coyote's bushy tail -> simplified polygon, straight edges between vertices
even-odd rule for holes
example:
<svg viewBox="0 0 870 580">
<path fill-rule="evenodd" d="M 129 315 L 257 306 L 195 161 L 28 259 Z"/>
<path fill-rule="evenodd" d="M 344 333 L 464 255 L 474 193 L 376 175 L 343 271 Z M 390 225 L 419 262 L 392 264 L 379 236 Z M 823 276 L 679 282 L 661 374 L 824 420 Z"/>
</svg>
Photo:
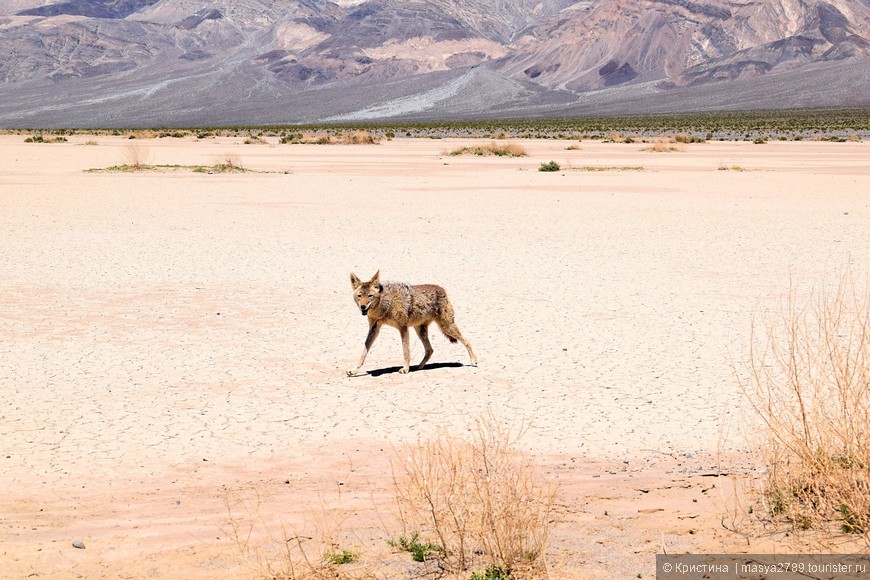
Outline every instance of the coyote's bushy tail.
<svg viewBox="0 0 870 580">
<path fill-rule="evenodd" d="M 445 297 L 445 303 L 441 310 L 439 318 L 436 321 L 443 334 L 447 337 L 450 343 L 457 343 L 458 339 L 452 331 L 455 329 L 454 316 L 454 310 L 451 302 Z"/>
</svg>

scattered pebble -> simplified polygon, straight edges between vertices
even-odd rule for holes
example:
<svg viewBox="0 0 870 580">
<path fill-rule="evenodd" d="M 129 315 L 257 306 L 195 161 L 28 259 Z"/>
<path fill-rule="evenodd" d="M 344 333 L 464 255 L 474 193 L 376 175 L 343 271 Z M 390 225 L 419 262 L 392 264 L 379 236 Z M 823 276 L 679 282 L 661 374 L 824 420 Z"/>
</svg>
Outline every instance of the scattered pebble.
<svg viewBox="0 0 870 580">
<path fill-rule="evenodd" d="M 79 549 L 84 549 L 86 548 L 85 544 L 81 541 L 75 541 L 71 543 L 73 547 Z"/>
</svg>

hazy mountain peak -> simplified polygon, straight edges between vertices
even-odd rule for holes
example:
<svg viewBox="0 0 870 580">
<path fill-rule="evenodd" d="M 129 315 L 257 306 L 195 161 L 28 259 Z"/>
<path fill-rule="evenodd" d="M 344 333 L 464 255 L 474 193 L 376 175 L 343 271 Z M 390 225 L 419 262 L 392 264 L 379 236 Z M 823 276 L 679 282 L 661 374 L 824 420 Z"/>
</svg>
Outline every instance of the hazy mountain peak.
<svg viewBox="0 0 870 580">
<path fill-rule="evenodd" d="M 10 57 L 0 61 L 0 81 L 5 101 L 0 120 L 5 125 L 184 124 L 258 123 L 401 116 L 465 116 L 567 114 L 573 111 L 624 112 L 706 108 L 824 106 L 870 102 L 870 0 L 466 0 L 236 0 L 8 0 L 0 10 L 0 49 Z"/>
</svg>

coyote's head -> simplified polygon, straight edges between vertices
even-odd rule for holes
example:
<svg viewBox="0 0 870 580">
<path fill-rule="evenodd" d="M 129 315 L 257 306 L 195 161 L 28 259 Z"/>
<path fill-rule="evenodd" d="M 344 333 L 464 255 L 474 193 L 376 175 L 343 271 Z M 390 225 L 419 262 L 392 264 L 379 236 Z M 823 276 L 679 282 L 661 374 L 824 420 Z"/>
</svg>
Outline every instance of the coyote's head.
<svg viewBox="0 0 870 580">
<path fill-rule="evenodd" d="M 367 282 L 363 282 L 353 273 L 349 274 L 352 285 L 354 294 L 354 299 L 361 312 L 364 316 L 368 314 L 369 310 L 377 306 L 383 288 L 379 281 L 379 271 Z"/>
</svg>

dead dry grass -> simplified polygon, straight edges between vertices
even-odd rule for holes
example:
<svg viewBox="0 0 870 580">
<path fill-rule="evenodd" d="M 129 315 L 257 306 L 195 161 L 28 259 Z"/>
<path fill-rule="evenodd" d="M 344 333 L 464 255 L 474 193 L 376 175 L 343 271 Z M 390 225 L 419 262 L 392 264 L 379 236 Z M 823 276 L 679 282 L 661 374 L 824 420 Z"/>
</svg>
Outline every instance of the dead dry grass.
<svg viewBox="0 0 870 580">
<path fill-rule="evenodd" d="M 522 433 L 522 429 L 512 429 L 492 417 L 475 420 L 465 439 L 441 429 L 431 438 L 402 451 L 404 456 L 394 476 L 398 515 L 404 537 L 419 536 L 423 543 L 438 547 L 430 552 L 440 570 L 456 573 L 478 568 L 502 571 L 513 577 L 535 577 L 546 570 L 544 555 L 550 532 L 550 519 L 556 488 L 539 477 L 532 462 L 514 447 Z"/>
<path fill-rule="evenodd" d="M 539 476 L 533 462 L 515 447 L 523 430 L 510 427 L 491 416 L 472 420 L 464 437 L 440 428 L 435 434 L 398 450 L 393 460 L 394 511 L 374 503 L 367 514 L 341 503 L 341 495 L 320 495 L 320 505 L 306 510 L 303 523 L 283 524 L 276 529 L 274 514 L 261 515 L 261 502 L 256 490 L 225 496 L 227 519 L 221 531 L 233 555 L 258 577 L 283 580 L 309 579 L 426 578 L 434 577 L 447 579 L 490 578 L 536 579 L 549 576 L 545 557 L 554 517 L 555 486 Z M 360 518 L 379 522 L 383 529 L 374 536 L 359 537 L 354 529 Z"/>
<path fill-rule="evenodd" d="M 230 547 L 229 551 L 255 576 L 275 580 L 364 580 L 382 577 L 383 563 L 376 558 L 361 558 L 359 546 L 364 542 L 347 529 L 346 520 L 350 515 L 346 510 L 328 505 L 322 496 L 319 508 L 311 508 L 309 521 L 299 525 L 282 524 L 278 529 L 260 514 L 261 505 L 259 495 L 253 490 L 245 494 L 226 495 L 227 522 L 221 530 Z"/>
<path fill-rule="evenodd" d="M 847 271 L 833 288 L 818 287 L 804 297 L 791 290 L 777 313 L 754 321 L 750 353 L 752 378 L 744 387 L 747 398 L 762 426 L 758 449 L 766 471 L 761 497 L 763 508 L 758 516 L 787 524 L 798 530 L 812 530 L 833 540 L 844 534 L 851 540 L 859 539 L 870 548 L 870 289 L 866 283 Z"/>
<path fill-rule="evenodd" d="M 122 164 L 134 171 L 139 171 L 144 169 L 149 165 L 150 153 L 147 148 L 136 143 L 132 143 L 125 146 L 122 156 Z"/>
</svg>

